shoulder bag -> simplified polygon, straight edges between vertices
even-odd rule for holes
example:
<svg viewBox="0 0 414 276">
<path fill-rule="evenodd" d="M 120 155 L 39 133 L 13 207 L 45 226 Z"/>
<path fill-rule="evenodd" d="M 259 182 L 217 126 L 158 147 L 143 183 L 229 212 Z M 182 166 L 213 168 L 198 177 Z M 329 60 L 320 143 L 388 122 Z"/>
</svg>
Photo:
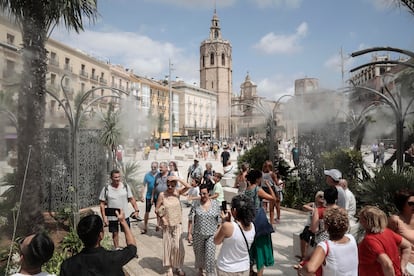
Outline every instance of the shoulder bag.
<svg viewBox="0 0 414 276">
<path fill-rule="evenodd" d="M 273 227 L 269 222 L 264 209 L 260 203 L 260 206 L 256 211 L 254 222 L 256 233 L 255 237 L 258 237 L 268 235 L 274 232 L 274 228 Z M 256 206 L 257 194 L 257 188 L 258 190 L 257 186 L 255 189 L 254 202 L 254 206 Z"/>
<path fill-rule="evenodd" d="M 254 263 L 252 259 L 251 260 L 250 252 L 250 248 L 248 244 L 247 240 L 243 231 L 240 225 L 236 222 L 237 226 L 238 225 L 243 237 L 245 241 L 249 256 L 250 263 L 250 267 L 249 276 L 257 276 L 257 272 L 254 271 L 253 268 Z"/>
</svg>

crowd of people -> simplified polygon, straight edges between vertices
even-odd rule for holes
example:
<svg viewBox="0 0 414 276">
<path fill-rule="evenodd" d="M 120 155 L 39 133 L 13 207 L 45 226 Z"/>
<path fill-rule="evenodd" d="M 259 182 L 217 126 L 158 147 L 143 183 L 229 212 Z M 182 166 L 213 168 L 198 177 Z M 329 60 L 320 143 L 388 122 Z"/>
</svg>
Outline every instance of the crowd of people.
<svg viewBox="0 0 414 276">
<path fill-rule="evenodd" d="M 185 275 L 183 268 L 186 248 L 192 248 L 195 257 L 194 266 L 199 275 L 238 276 L 263 275 L 266 268 L 275 264 L 274 251 L 271 231 L 263 234 L 257 226 L 257 214 L 264 210 L 268 215 L 268 223 L 275 229 L 281 218 L 280 204 L 283 199 L 284 183 L 271 161 L 266 160 L 260 170 L 252 168 L 248 163 L 242 163 L 234 182 L 237 193 L 229 203 L 225 201 L 222 183 L 223 171 L 231 156 L 220 155 L 223 168 L 215 169 L 210 161 L 203 169 L 197 157 L 187 170 L 187 175 L 180 175 L 176 162 L 152 161 L 149 170 L 145 175 L 140 200 L 146 204 L 141 235 L 149 232 L 148 221 L 150 212 L 153 208 L 157 218 L 154 230 L 162 234 L 162 262 L 167 276 Z M 298 275 L 410 275 L 414 274 L 414 191 L 396 191 L 395 204 L 399 213 L 389 217 L 376 206 L 365 206 L 357 213 L 355 197 L 338 169 L 325 170 L 327 188 L 315 194 L 314 201 L 303 205 L 303 210 L 310 213 L 301 234 L 301 254 L 296 268 Z M 122 182 L 119 169 L 110 172 L 110 183 L 104 186 L 99 194 L 100 214 L 89 215 L 81 219 L 77 227 L 77 233 L 84 246 L 83 250 L 62 263 L 59 275 L 124 275 L 122 267 L 137 255 L 137 243 L 130 229 L 130 217 L 140 220 L 137 202 L 128 184 Z M 49 276 L 41 271 L 41 266 L 51 258 L 55 246 L 46 233 L 37 233 L 25 238 L 20 246 L 21 258 L 21 271 L 14 276 L 28 275 Z M 182 202 L 183 196 L 190 210 L 185 234 L 189 247 L 184 247 L 184 234 Z M 104 235 L 104 226 L 112 234 L 113 250 L 106 250 L 101 245 Z M 126 246 L 121 248 L 119 231 L 124 233 Z M 358 226 L 365 231 L 363 237 L 358 239 Z M 131 204 L 134 210 L 131 215 L 125 214 Z M 215 248 L 221 245 L 217 256 Z"/>
<path fill-rule="evenodd" d="M 360 228 L 364 234 L 359 236 L 356 230 L 356 207 L 355 198 L 349 189 L 346 181 L 338 170 L 333 169 L 325 171 L 327 187 L 324 191 L 318 191 L 315 196 L 315 201 L 304 205 L 303 209 L 310 213 L 309 218 L 300 236 L 301 242 L 301 250 L 300 263 L 294 267 L 298 270 L 298 275 L 322 275 L 326 276 L 337 275 L 348 275 L 352 276 L 363 275 L 414 275 L 413 265 L 414 219 L 414 191 L 396 191 L 394 202 L 400 213 L 389 217 L 377 207 L 368 205 L 362 207 L 358 214 Z"/>
</svg>

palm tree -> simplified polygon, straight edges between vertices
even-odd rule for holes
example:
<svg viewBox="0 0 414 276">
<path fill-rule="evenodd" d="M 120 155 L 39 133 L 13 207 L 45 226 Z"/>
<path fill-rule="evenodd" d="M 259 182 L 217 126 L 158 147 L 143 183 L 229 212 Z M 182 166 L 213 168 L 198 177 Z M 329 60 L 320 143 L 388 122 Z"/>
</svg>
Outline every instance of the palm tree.
<svg viewBox="0 0 414 276">
<path fill-rule="evenodd" d="M 97 16 L 97 0 L 61 0 L 57 1 L 43 0 L 28 0 L 24 1 L 8 0 L 0 0 L 0 8 L 14 19 L 21 29 L 22 39 L 23 70 L 18 99 L 18 131 L 18 163 L 16 183 L 18 190 L 22 190 L 24 180 L 26 180 L 24 195 L 24 199 L 21 205 L 21 216 L 18 229 L 19 234 L 25 235 L 33 231 L 36 226 L 43 227 L 43 219 L 41 207 L 42 197 L 42 169 L 43 134 L 45 111 L 45 100 L 46 94 L 45 90 L 47 67 L 47 53 L 45 46 L 48 36 L 56 25 L 62 24 L 68 29 L 72 29 L 79 33 L 83 28 L 83 20 L 87 18 L 93 22 Z"/>
<path fill-rule="evenodd" d="M 395 0 L 396 4 L 402 6 L 403 6 L 409 10 L 413 15 L 414 13 L 414 1 L 412 0 Z"/>
<path fill-rule="evenodd" d="M 107 148 L 108 156 L 108 163 L 107 167 L 108 171 L 116 167 L 116 151 L 117 147 L 120 143 L 121 135 L 121 131 L 119 123 L 119 113 L 113 111 L 112 105 L 110 105 L 106 114 L 102 119 L 103 125 L 103 129 L 100 138 L 102 144 Z"/>
</svg>

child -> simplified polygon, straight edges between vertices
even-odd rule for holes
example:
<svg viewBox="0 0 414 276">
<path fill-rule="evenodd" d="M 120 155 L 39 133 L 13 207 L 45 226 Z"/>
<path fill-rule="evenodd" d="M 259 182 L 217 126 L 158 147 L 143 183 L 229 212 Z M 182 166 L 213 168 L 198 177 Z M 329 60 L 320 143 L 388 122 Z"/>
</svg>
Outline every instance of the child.
<svg viewBox="0 0 414 276">
<path fill-rule="evenodd" d="M 187 193 L 187 207 L 194 206 L 194 201 L 196 200 L 200 200 L 200 196 L 199 194 L 200 192 L 199 187 L 201 183 L 201 179 L 199 178 L 193 178 L 191 183 L 191 187 Z M 192 245 L 192 228 L 193 214 L 190 210 L 190 212 L 188 216 L 188 234 L 187 239 L 190 246 Z"/>
</svg>

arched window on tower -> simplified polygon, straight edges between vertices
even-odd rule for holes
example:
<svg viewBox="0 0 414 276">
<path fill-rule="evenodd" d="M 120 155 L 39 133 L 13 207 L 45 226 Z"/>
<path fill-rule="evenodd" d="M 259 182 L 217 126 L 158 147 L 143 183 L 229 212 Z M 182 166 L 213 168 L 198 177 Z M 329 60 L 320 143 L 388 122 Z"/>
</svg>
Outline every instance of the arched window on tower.
<svg viewBox="0 0 414 276">
<path fill-rule="evenodd" d="M 213 90 L 214 86 L 214 81 L 212 81 L 211 83 L 211 87 Z"/>
<path fill-rule="evenodd" d="M 205 57 L 203 54 L 202 61 L 202 67 L 205 67 Z"/>
<path fill-rule="evenodd" d="M 211 53 L 210 56 L 210 65 L 214 65 L 214 53 Z"/>
<path fill-rule="evenodd" d="M 214 38 L 217 39 L 218 37 L 218 32 L 216 29 L 214 32 Z"/>
<path fill-rule="evenodd" d="M 222 52 L 221 59 L 222 66 L 225 66 L 225 54 L 223 53 Z"/>
</svg>

